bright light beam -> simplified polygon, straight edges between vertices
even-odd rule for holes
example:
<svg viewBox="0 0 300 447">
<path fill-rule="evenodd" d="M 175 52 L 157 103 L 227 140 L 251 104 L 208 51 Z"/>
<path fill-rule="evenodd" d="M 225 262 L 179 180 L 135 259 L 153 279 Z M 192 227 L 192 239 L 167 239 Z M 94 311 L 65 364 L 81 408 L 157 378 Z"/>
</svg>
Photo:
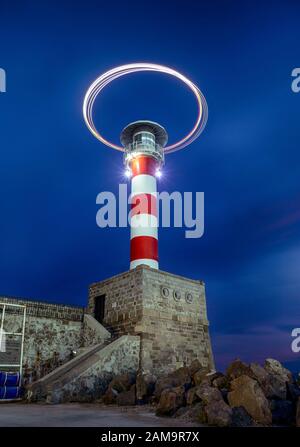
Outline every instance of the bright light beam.
<svg viewBox="0 0 300 447">
<path fill-rule="evenodd" d="M 197 118 L 191 131 L 179 141 L 171 145 L 164 147 L 164 153 L 170 153 L 182 149 L 197 139 L 204 129 L 208 118 L 208 107 L 204 96 L 198 87 L 190 80 L 180 73 L 169 67 L 161 65 L 149 63 L 134 63 L 120 66 L 112 69 L 99 76 L 90 86 L 85 96 L 83 104 L 83 115 L 87 126 L 93 135 L 104 144 L 109 147 L 123 152 L 124 148 L 111 142 L 103 137 L 101 133 L 96 128 L 93 119 L 93 108 L 96 98 L 105 87 L 113 81 L 125 75 L 137 72 L 147 71 L 151 71 L 163 73 L 173 76 L 180 80 L 189 87 L 197 100 L 198 110 Z"/>
</svg>

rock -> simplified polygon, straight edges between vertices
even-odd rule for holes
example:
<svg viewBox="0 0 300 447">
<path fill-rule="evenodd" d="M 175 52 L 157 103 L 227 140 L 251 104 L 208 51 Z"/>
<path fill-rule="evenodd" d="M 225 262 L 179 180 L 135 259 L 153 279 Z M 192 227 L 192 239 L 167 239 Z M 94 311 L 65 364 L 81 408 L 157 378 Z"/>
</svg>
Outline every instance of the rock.
<svg viewBox="0 0 300 447">
<path fill-rule="evenodd" d="M 186 419 L 190 419 L 191 412 L 190 411 L 190 407 L 180 407 L 173 415 L 174 418 Z"/>
<path fill-rule="evenodd" d="M 222 396 L 224 401 L 225 401 L 225 403 L 229 404 L 228 399 L 228 390 L 223 388 L 223 389 L 220 390 Z"/>
<path fill-rule="evenodd" d="M 294 407 L 292 402 L 287 400 L 272 400 L 271 403 L 272 420 L 273 424 L 278 425 L 291 425 L 295 423 Z"/>
<path fill-rule="evenodd" d="M 292 373 L 287 369 L 283 367 L 283 365 L 278 361 L 274 359 L 268 358 L 270 359 L 266 359 L 264 366 L 265 370 L 270 373 L 273 374 L 278 377 L 283 381 L 292 383 L 293 381 Z"/>
<path fill-rule="evenodd" d="M 207 418 L 206 414 L 204 410 L 205 404 L 202 402 L 198 402 L 192 406 L 186 407 L 181 407 L 175 412 L 174 417 L 184 420 L 203 423 L 207 423 Z"/>
<path fill-rule="evenodd" d="M 233 407 L 232 410 L 232 426 L 235 427 L 250 427 L 255 425 L 255 424 L 252 418 L 248 413 L 243 406 L 238 406 L 240 407 Z"/>
<path fill-rule="evenodd" d="M 228 394 L 228 400 L 231 407 L 236 407 L 243 406 L 245 409 L 254 420 L 262 424 L 266 425 L 270 425 L 272 421 L 272 415 L 270 410 L 268 401 L 265 396 L 262 390 L 257 381 L 245 375 L 243 375 L 231 381 L 231 390 Z"/>
<path fill-rule="evenodd" d="M 154 395 L 158 400 L 165 389 L 169 389 L 174 387 L 183 386 L 187 389 L 191 386 L 191 378 L 189 372 L 189 368 L 183 367 L 157 380 L 155 387 Z"/>
<path fill-rule="evenodd" d="M 186 404 L 189 406 L 194 404 L 195 402 L 199 401 L 199 398 L 197 394 L 196 395 L 197 387 L 192 387 L 194 388 L 190 388 L 186 393 Z"/>
<path fill-rule="evenodd" d="M 251 363 L 249 367 L 249 376 L 257 380 L 263 391 L 267 391 L 268 387 L 269 387 L 270 383 L 269 373 L 261 366 L 260 365 L 255 363 Z"/>
<path fill-rule="evenodd" d="M 139 372 L 137 375 L 136 382 L 136 394 L 137 402 L 139 403 L 143 403 L 148 402 L 149 398 L 152 394 L 154 390 L 155 386 L 155 379 L 153 376 Z"/>
<path fill-rule="evenodd" d="M 211 425 L 221 427 L 226 427 L 232 425 L 232 409 L 222 400 L 213 400 L 208 403 L 204 408 L 206 415 L 208 424 Z"/>
<path fill-rule="evenodd" d="M 257 380 L 264 393 L 267 398 L 271 399 L 275 398 L 280 399 L 286 399 L 286 383 L 281 378 L 277 376 L 272 373 L 270 373 L 265 369 L 259 365 L 254 363 L 251 363 L 249 368 L 251 377 Z"/>
<path fill-rule="evenodd" d="M 197 403 L 191 407 L 191 420 L 199 422 L 203 424 L 206 424 L 207 422 L 207 415 L 205 411 L 205 406 L 204 402 L 199 402 Z"/>
<path fill-rule="evenodd" d="M 221 393 L 217 388 L 213 387 L 210 386 L 206 384 L 202 384 L 202 385 L 196 387 L 195 392 L 198 397 L 206 404 L 208 404 L 212 402 L 218 402 L 223 401 L 223 398 Z"/>
<path fill-rule="evenodd" d="M 117 403 L 117 399 L 120 393 L 123 393 L 130 390 L 130 388 L 133 384 L 135 379 L 134 375 L 130 374 L 123 374 L 117 376 L 113 378 L 113 380 L 109 383 L 108 388 L 102 398 L 103 403 L 108 404 L 113 404 Z"/>
<path fill-rule="evenodd" d="M 233 380 L 241 376 L 242 375 L 249 375 L 249 366 L 245 363 L 240 360 L 241 359 L 236 359 L 229 365 L 226 371 L 226 375 L 229 381 Z"/>
<path fill-rule="evenodd" d="M 116 397 L 116 401 L 117 405 L 122 406 L 128 406 L 135 405 L 136 401 L 136 384 L 132 385 L 129 391 L 125 391 L 121 393 Z"/>
<path fill-rule="evenodd" d="M 108 388 L 112 388 L 118 392 L 119 393 L 126 391 L 128 391 L 130 388 L 134 383 L 135 379 L 134 375 L 130 374 L 126 373 L 128 374 L 124 374 L 116 376 L 110 383 L 108 387 Z"/>
<path fill-rule="evenodd" d="M 179 407 L 183 406 L 185 403 L 185 389 L 183 385 L 178 387 L 174 387 L 170 389 L 166 389 L 162 391 L 158 405 L 156 411 L 156 415 L 160 416 L 163 415 L 173 415 L 177 411 Z"/>
<path fill-rule="evenodd" d="M 203 367 L 203 366 L 198 359 L 197 359 L 193 361 L 189 367 L 188 366 L 190 376 L 193 377 L 194 374 L 198 371 L 204 368 Z"/>
<path fill-rule="evenodd" d="M 287 399 L 292 401 L 293 402 L 297 402 L 300 396 L 300 390 L 299 386 L 295 383 L 288 383 L 287 386 Z"/>
<path fill-rule="evenodd" d="M 223 376 L 223 374 L 219 372 L 208 372 L 208 370 L 207 369 L 203 369 L 198 371 L 193 375 L 193 381 L 196 386 L 201 384 L 205 382 L 207 385 L 211 386 L 213 381 L 221 376 Z"/>
<path fill-rule="evenodd" d="M 214 400 L 218 400 L 220 399 L 220 395 L 217 391 L 216 393 L 213 388 L 206 382 L 202 382 L 202 384 L 191 388 L 186 392 L 186 404 L 189 406 L 194 404 L 198 401 L 202 400 L 207 401 Z"/>
<path fill-rule="evenodd" d="M 269 373 L 269 386 L 266 394 L 268 398 L 273 398 L 277 399 L 286 400 L 287 396 L 287 382 L 282 379 L 282 377 L 271 373 Z"/>
<path fill-rule="evenodd" d="M 193 381 L 195 385 L 200 385 L 205 378 L 206 380 L 208 373 L 209 375 L 209 371 L 206 367 L 195 372 L 192 377 L 193 377 Z"/>
<path fill-rule="evenodd" d="M 210 386 L 213 386 L 213 382 L 216 380 L 224 378 L 227 380 L 223 373 L 219 372 L 209 372 L 204 379 L 206 381 L 208 381 Z"/>
<path fill-rule="evenodd" d="M 296 412 L 296 426 L 299 427 L 300 427 L 300 397 L 298 400 Z"/>
<path fill-rule="evenodd" d="M 213 379 L 211 384 L 213 385 L 211 386 L 218 388 L 219 390 L 224 389 L 225 389 L 228 387 L 229 383 L 228 384 L 228 379 L 224 374 L 220 373 L 219 372 L 219 376 Z"/>
<path fill-rule="evenodd" d="M 111 387 L 112 388 L 108 388 L 108 389 L 104 395 L 103 394 L 102 400 L 104 404 L 115 404 L 116 402 L 117 397 L 119 393 L 118 392 L 118 391 Z"/>
</svg>

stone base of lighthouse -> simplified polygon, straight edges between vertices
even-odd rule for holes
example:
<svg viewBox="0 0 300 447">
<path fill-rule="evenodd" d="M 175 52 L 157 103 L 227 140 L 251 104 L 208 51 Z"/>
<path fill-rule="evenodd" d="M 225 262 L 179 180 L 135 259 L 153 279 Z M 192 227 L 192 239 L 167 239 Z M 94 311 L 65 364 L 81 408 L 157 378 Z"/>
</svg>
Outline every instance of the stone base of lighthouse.
<svg viewBox="0 0 300 447">
<path fill-rule="evenodd" d="M 119 337 L 123 335 L 134 335 L 140 337 L 139 369 L 143 372 L 153 374 L 158 376 L 172 371 L 185 365 L 189 365 L 193 360 L 198 359 L 204 367 L 214 370 L 214 363 L 209 333 L 209 324 L 207 318 L 205 287 L 202 281 L 193 280 L 142 265 L 134 269 L 97 283 L 92 284 L 89 289 L 88 312 L 112 333 L 112 337 Z"/>
</svg>

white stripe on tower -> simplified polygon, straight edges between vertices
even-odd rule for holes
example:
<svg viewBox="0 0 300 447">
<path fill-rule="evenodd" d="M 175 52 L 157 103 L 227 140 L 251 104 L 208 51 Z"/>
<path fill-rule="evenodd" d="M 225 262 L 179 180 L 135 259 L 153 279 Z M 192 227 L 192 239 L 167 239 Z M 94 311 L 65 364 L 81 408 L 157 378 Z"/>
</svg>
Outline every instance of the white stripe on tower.
<svg viewBox="0 0 300 447">
<path fill-rule="evenodd" d="M 130 223 L 131 229 L 130 252 L 130 270 L 140 265 L 145 264 L 153 268 L 158 269 L 158 235 L 157 208 L 156 204 L 157 198 L 157 184 L 155 174 L 158 167 L 158 162 L 153 158 L 145 155 L 141 155 L 132 160 L 130 166 L 132 171 L 131 194 L 131 210 Z"/>
</svg>

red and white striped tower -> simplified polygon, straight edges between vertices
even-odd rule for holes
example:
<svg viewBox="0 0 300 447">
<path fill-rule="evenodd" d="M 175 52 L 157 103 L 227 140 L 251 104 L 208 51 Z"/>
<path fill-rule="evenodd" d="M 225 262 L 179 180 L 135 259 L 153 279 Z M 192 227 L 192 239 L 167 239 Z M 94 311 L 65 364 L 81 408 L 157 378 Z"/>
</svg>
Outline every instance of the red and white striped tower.
<svg viewBox="0 0 300 447">
<path fill-rule="evenodd" d="M 125 149 L 124 160 L 125 165 L 131 176 L 131 192 L 130 201 L 131 205 L 130 222 L 131 229 L 130 250 L 130 269 L 133 269 L 139 265 L 143 264 L 155 269 L 159 269 L 158 258 L 158 227 L 157 204 L 157 177 L 164 160 L 163 148 L 167 142 L 168 137 L 164 128 L 158 124 L 150 121 L 138 121 L 128 125 L 121 133 L 121 142 Z"/>
</svg>

